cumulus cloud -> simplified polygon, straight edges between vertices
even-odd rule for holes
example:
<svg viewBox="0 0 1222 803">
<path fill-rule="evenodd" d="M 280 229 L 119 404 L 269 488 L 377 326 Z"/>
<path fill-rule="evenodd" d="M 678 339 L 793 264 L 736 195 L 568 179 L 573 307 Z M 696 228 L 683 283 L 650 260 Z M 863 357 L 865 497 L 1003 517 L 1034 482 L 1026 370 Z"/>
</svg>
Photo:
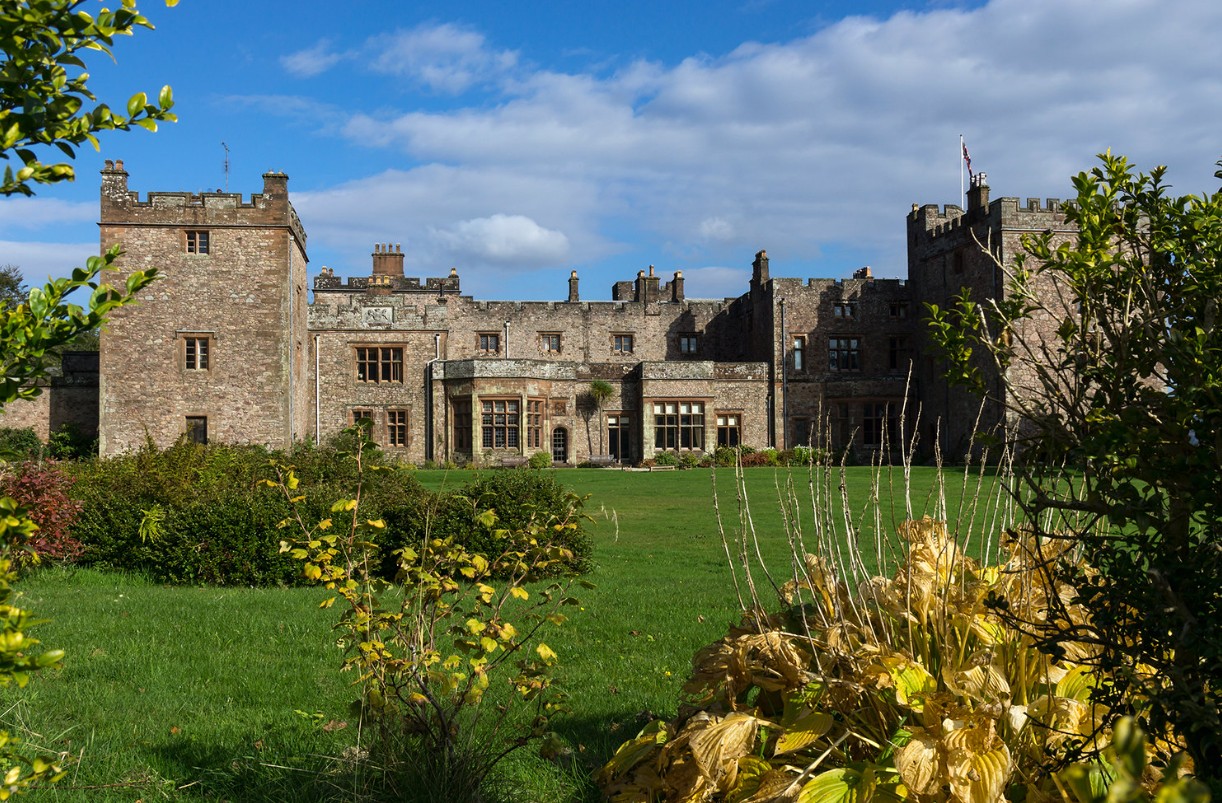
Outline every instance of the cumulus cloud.
<svg viewBox="0 0 1222 803">
<path fill-rule="evenodd" d="M 562 264 L 569 254 L 569 242 L 563 233 L 542 227 L 529 217 L 518 215 L 495 214 L 489 217 L 461 221 L 446 229 L 435 231 L 432 235 L 454 254 L 480 262 L 498 265 L 543 266 Z"/>
<path fill-rule="evenodd" d="M 414 161 L 586 186 L 599 203 L 583 208 L 576 230 L 616 230 L 626 248 L 633 239 L 693 260 L 742 263 L 759 247 L 790 255 L 807 275 L 844 275 L 854 264 L 809 268 L 825 254 L 866 251 L 881 276 L 904 273 L 903 218 L 911 202 L 959 203 L 959 134 L 965 134 L 978 169 L 987 171 L 997 195 L 1065 196 L 1070 173 L 1091 166 L 1095 153 L 1110 147 L 1146 164 L 1169 161 L 1191 175 L 1211 174 L 1222 111 L 1222 64 L 1212 40 L 1222 25 L 1222 6 L 1200 0 L 1179 5 L 1174 15 L 1152 0 L 1135 0 L 1104 12 L 1085 0 L 994 0 L 981 8 L 902 12 L 888 18 L 854 17 L 823 27 L 810 36 L 774 43 L 747 42 L 725 55 L 691 57 L 671 66 L 638 60 L 610 73 L 523 71 L 500 84 L 500 102 L 442 110 L 355 114 L 343 130 L 354 141 L 395 149 Z M 397 38 L 378 61 L 381 69 L 414 75 L 436 87 L 457 91 L 515 62 L 469 30 L 439 26 Z M 1116 47 L 1141 31 L 1141 47 Z M 573 259 L 587 258 L 575 239 Z"/>
<path fill-rule="evenodd" d="M 490 49 L 481 33 L 452 24 L 423 25 L 370 40 L 370 45 L 376 54 L 369 66 L 378 73 L 409 78 L 436 92 L 459 94 L 473 86 L 499 77 L 517 63 L 517 54 L 511 51 Z"/>
<path fill-rule="evenodd" d="M 281 65 L 286 71 L 295 76 L 305 78 L 316 76 L 330 69 L 337 63 L 345 58 L 344 54 L 338 52 L 332 49 L 331 42 L 327 39 L 323 39 L 311 47 L 285 55 L 280 58 Z"/>
<path fill-rule="evenodd" d="M 100 244 L 96 241 L 81 243 L 58 243 L 0 240 L 0 265 L 15 265 L 21 269 L 26 285 L 42 284 L 50 278 L 69 276 L 74 268 L 84 266 L 88 257 L 98 255 Z"/>
</svg>

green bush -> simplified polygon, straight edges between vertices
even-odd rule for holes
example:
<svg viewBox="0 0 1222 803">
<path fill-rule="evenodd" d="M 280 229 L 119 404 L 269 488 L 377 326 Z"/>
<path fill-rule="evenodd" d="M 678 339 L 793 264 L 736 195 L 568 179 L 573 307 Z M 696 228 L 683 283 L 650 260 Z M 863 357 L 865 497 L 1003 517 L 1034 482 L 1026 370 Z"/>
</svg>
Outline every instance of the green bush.
<svg viewBox="0 0 1222 803">
<path fill-rule="evenodd" d="M 277 525 L 291 513 L 288 504 L 258 482 L 269 476 L 271 459 L 296 465 L 298 474 L 320 492 L 301 506 L 303 514 L 319 520 L 329 514 L 324 499 L 340 497 L 355 487 L 356 473 L 353 461 L 343 459 L 343 440 L 320 445 L 298 444 L 286 456 L 255 446 L 202 445 L 181 441 L 163 452 L 148 444 L 135 454 L 79 464 L 73 494 L 84 506 L 71 532 L 84 548 L 81 564 L 139 572 L 159 582 L 184 584 L 269 585 L 299 583 L 299 567 L 278 553 L 283 534 Z M 363 479 L 363 507 L 373 518 L 423 492 L 417 481 L 399 470 L 369 471 Z M 376 452 L 365 456 L 373 465 L 385 468 Z"/>
<path fill-rule="evenodd" d="M 500 541 L 485 528 L 478 526 L 475 518 L 485 510 L 494 509 L 498 519 L 497 528 L 512 533 L 529 531 L 532 524 L 564 517 L 572 504 L 572 495 L 552 474 L 534 471 L 498 471 L 478 476 L 455 493 L 431 495 L 423 492 L 413 496 L 400 505 L 387 507 L 381 512 L 386 524 L 385 544 L 382 551 L 383 569 L 389 576 L 393 576 L 396 564 L 392 552 L 407 545 L 419 544 L 426 534 L 432 538 L 453 538 L 468 551 L 493 558 L 513 545 Z M 581 526 L 562 534 L 556 544 L 572 554 L 551 569 L 550 574 L 588 572 L 591 567 L 592 544 Z"/>
<path fill-rule="evenodd" d="M 66 423 L 50 434 L 46 447 L 47 454 L 55 459 L 68 460 L 81 459 L 96 456 L 98 449 L 98 441 L 96 437 L 91 437 L 82 431 L 80 427 L 73 423 Z"/>
<path fill-rule="evenodd" d="M 552 461 L 551 455 L 543 451 L 533 453 L 529 459 L 529 466 L 534 469 L 542 469 L 551 467 Z"/>
<path fill-rule="evenodd" d="M 41 454 L 42 444 L 32 428 L 18 428 L 0 427 L 0 459 L 11 460 L 19 460 L 35 458 Z"/>
<path fill-rule="evenodd" d="M 661 466 L 671 466 L 676 467 L 680 465 L 680 459 L 676 453 L 663 451 L 655 453 L 654 458 L 654 465 Z"/>
</svg>

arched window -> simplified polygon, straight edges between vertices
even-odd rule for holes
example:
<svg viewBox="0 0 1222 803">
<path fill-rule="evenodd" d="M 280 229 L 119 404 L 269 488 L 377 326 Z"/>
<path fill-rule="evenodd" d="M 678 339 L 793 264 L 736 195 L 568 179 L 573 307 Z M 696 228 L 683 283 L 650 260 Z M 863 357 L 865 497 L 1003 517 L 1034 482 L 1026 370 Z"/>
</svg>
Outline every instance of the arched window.
<svg viewBox="0 0 1222 803">
<path fill-rule="evenodd" d="M 553 462 L 562 463 L 568 463 L 568 433 L 566 428 L 562 427 L 558 427 L 553 430 L 552 439 L 552 458 Z"/>
</svg>

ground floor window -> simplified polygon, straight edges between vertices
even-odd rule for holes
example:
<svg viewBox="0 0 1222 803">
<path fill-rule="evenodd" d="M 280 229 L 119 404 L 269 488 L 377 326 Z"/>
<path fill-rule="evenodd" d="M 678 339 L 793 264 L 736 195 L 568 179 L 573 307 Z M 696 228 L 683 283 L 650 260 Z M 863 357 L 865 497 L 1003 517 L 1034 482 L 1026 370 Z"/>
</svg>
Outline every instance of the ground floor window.
<svg viewBox="0 0 1222 803">
<path fill-rule="evenodd" d="M 608 453 L 618 461 L 623 462 L 630 461 L 632 452 L 631 447 L 631 416 L 623 413 L 609 414 L 607 418 L 608 434 Z"/>
<path fill-rule="evenodd" d="M 472 448 L 472 415 L 471 400 L 467 398 L 462 398 L 452 401 L 453 439 L 455 452 L 470 453 Z"/>
<path fill-rule="evenodd" d="M 654 403 L 655 427 L 655 448 L 660 449 L 704 449 L 704 406 L 703 402 L 687 401 Z"/>
<path fill-rule="evenodd" d="M 897 445 L 898 429 L 891 405 L 884 402 L 867 402 L 863 404 L 862 427 L 862 442 L 864 446 L 876 448 L 884 446 L 893 447 Z"/>
<path fill-rule="evenodd" d="M 738 447 L 741 442 L 741 423 L 740 416 L 735 413 L 717 413 L 717 446 L 722 447 Z"/>
<path fill-rule="evenodd" d="M 388 410 L 386 424 L 386 446 L 403 448 L 408 446 L 408 415 L 406 410 Z"/>
<path fill-rule="evenodd" d="M 187 416 L 185 420 L 185 431 L 187 440 L 194 443 L 203 444 L 208 444 L 208 420 L 206 416 Z"/>
<path fill-rule="evenodd" d="M 481 401 L 482 409 L 482 448 L 508 448 L 515 449 L 519 447 L 520 405 L 519 399 L 490 399 Z"/>
<path fill-rule="evenodd" d="M 533 449 L 542 449 L 543 415 L 544 401 L 540 399 L 533 399 L 527 401 L 527 447 Z"/>
</svg>

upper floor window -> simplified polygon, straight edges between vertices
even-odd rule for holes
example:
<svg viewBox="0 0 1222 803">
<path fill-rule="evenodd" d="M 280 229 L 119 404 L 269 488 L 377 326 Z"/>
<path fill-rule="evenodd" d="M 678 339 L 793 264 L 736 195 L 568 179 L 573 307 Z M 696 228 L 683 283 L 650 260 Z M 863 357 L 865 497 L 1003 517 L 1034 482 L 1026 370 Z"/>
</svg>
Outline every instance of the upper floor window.
<svg viewBox="0 0 1222 803">
<path fill-rule="evenodd" d="M 830 337 L 829 342 L 829 371 L 860 371 L 860 339 L 856 337 Z"/>
<path fill-rule="evenodd" d="M 210 251 L 209 232 L 205 230 L 188 230 L 186 233 L 186 252 L 190 254 L 208 254 Z"/>
<path fill-rule="evenodd" d="M 351 410 L 351 425 L 357 425 L 364 421 L 372 422 L 373 418 L 373 411 L 369 409 L 359 408 Z"/>
<path fill-rule="evenodd" d="M 477 345 L 479 353 L 495 355 L 500 353 L 500 335 L 497 333 L 480 333 L 477 335 L 478 341 Z"/>
<path fill-rule="evenodd" d="M 631 354 L 634 350 L 634 336 L 630 334 L 616 334 L 612 336 L 612 352 L 620 354 Z"/>
<path fill-rule="evenodd" d="M 892 372 L 902 372 L 908 370 L 911 356 L 908 337 L 900 335 L 888 337 L 888 370 Z"/>
<path fill-rule="evenodd" d="M 679 335 L 678 343 L 680 353 L 688 356 L 695 355 L 699 349 L 699 335 L 691 333 Z"/>
<path fill-rule="evenodd" d="M 907 319 L 909 306 L 908 301 L 891 301 L 889 307 L 890 317 L 894 319 Z"/>
<path fill-rule="evenodd" d="M 856 317 L 857 311 L 857 302 L 853 301 L 845 301 L 843 302 L 837 302 L 833 304 L 833 311 L 834 317 L 841 318 L 852 318 Z"/>
<path fill-rule="evenodd" d="M 805 361 L 806 336 L 795 336 L 793 339 L 792 349 L 793 357 L 793 370 L 797 372 L 802 372 L 806 370 Z"/>
<path fill-rule="evenodd" d="M 401 383 L 403 379 L 403 347 L 389 347 L 371 346 L 356 348 L 357 381 L 369 383 Z"/>
<path fill-rule="evenodd" d="M 184 348 L 184 354 L 183 365 L 186 370 L 195 371 L 207 371 L 210 367 L 210 337 L 205 335 L 191 335 L 183 338 Z"/>
<path fill-rule="evenodd" d="M 561 334 L 557 333 L 540 333 L 540 350 L 545 353 L 558 354 L 561 352 Z"/>
</svg>

